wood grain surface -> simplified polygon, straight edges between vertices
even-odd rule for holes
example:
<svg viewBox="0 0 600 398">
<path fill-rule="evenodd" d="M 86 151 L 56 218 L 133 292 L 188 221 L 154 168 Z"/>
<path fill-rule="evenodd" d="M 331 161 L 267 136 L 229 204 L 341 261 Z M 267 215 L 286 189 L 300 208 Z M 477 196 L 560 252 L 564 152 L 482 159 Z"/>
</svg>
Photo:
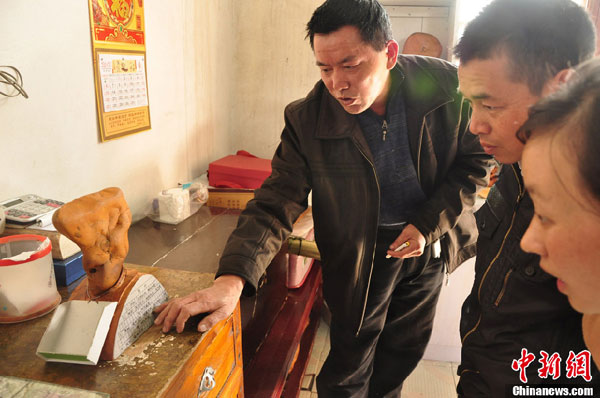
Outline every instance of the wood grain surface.
<svg viewBox="0 0 600 398">
<path fill-rule="evenodd" d="M 128 398 L 170 396 L 196 396 L 203 363 L 209 363 L 227 370 L 217 370 L 217 388 L 202 397 L 218 396 L 219 389 L 223 389 L 226 383 L 223 378 L 239 374 L 239 380 L 234 380 L 234 384 L 241 386 L 241 336 L 238 307 L 235 313 L 228 319 L 221 322 L 204 334 L 198 333 L 195 329 L 200 318 L 189 320 L 183 332 L 179 334 L 174 331 L 164 334 L 159 327 L 153 326 L 149 329 L 119 357 L 112 361 L 100 361 L 97 366 L 47 362 L 36 356 L 37 346 L 51 318 L 52 313 L 36 319 L 16 324 L 0 325 L 0 375 L 25 378 L 109 393 L 113 398 L 124 397 Z M 215 274 L 192 272 L 126 264 L 126 266 L 155 276 L 163 285 L 171 298 L 186 295 L 194 291 L 211 285 Z M 64 300 L 69 295 L 65 288 L 60 291 Z M 189 365 L 196 362 L 201 363 L 192 370 Z M 188 392 L 180 390 L 185 383 Z"/>
</svg>

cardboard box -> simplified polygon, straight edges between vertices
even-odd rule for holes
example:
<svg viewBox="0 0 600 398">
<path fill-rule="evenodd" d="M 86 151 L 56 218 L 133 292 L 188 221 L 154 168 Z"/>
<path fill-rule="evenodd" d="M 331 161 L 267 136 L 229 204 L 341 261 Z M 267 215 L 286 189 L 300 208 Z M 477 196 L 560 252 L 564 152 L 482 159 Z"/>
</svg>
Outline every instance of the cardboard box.
<svg viewBox="0 0 600 398">
<path fill-rule="evenodd" d="M 217 188 L 209 188 L 209 196 L 206 205 L 212 207 L 219 207 L 233 209 L 245 209 L 247 202 L 254 198 L 254 190 L 250 189 L 239 189 Z"/>
<path fill-rule="evenodd" d="M 67 286 L 84 275 L 86 275 L 82 265 L 82 254 L 81 252 L 64 260 L 54 259 L 53 261 L 54 265 L 54 269 L 57 285 L 62 286 Z"/>
<path fill-rule="evenodd" d="M 208 173 L 209 185 L 218 188 L 246 188 L 255 189 L 260 187 L 265 179 L 271 174 L 271 160 L 245 155 L 235 154 L 237 155 L 230 155 L 212 162 L 209 165 Z"/>
<path fill-rule="evenodd" d="M 76 363 L 90 365 L 97 365 L 101 351 L 108 333 L 111 321 L 117 306 L 117 302 L 71 300 L 60 304 L 55 311 L 35 353 L 46 361 Z"/>
</svg>

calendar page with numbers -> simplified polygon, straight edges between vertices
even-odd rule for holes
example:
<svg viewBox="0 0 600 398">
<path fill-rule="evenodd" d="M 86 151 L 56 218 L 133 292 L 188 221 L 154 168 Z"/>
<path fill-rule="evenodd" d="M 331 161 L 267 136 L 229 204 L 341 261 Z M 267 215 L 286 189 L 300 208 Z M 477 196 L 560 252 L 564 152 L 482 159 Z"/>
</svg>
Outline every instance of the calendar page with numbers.
<svg viewBox="0 0 600 398">
<path fill-rule="evenodd" d="M 124 54 L 98 53 L 98 58 L 103 101 L 104 112 L 116 111 L 134 108 L 148 105 L 148 99 L 146 90 L 145 59 L 145 55 Z"/>
</svg>

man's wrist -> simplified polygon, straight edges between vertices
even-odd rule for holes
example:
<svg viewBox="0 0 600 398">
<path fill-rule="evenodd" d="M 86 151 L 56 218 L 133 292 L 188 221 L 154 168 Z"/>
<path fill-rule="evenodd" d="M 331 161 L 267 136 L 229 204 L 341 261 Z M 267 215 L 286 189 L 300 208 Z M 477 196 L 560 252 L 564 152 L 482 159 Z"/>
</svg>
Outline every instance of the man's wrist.
<svg viewBox="0 0 600 398">
<path fill-rule="evenodd" d="M 216 278 L 214 282 L 216 284 L 224 284 L 236 292 L 241 293 L 245 284 L 245 280 L 241 277 L 237 275 L 233 274 L 223 274 Z"/>
</svg>

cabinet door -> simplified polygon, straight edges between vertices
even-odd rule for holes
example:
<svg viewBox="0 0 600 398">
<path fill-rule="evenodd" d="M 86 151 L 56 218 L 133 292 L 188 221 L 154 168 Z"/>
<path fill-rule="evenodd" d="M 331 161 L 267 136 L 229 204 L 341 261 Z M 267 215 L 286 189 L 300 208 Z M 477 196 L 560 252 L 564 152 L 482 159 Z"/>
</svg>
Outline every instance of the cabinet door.
<svg viewBox="0 0 600 398">
<path fill-rule="evenodd" d="M 223 391 L 241 391 L 238 386 L 243 384 L 240 323 L 239 304 L 234 313 L 227 319 L 222 321 L 206 332 L 183 368 L 171 383 L 163 397 L 167 398 L 178 397 L 193 397 L 202 398 L 235 397 L 236 395 L 223 395 Z M 232 387 L 228 383 L 233 383 Z"/>
<path fill-rule="evenodd" d="M 218 398 L 244 398 L 243 383 L 243 372 L 241 367 L 236 367 L 230 377 L 227 383 L 218 395 Z"/>
<path fill-rule="evenodd" d="M 442 58 L 448 59 L 449 23 L 449 7 L 403 6 L 385 6 L 391 21 L 394 39 L 399 43 L 400 50 L 402 50 L 405 41 L 412 33 L 421 32 L 432 34 L 439 40 L 442 46 Z"/>
</svg>

